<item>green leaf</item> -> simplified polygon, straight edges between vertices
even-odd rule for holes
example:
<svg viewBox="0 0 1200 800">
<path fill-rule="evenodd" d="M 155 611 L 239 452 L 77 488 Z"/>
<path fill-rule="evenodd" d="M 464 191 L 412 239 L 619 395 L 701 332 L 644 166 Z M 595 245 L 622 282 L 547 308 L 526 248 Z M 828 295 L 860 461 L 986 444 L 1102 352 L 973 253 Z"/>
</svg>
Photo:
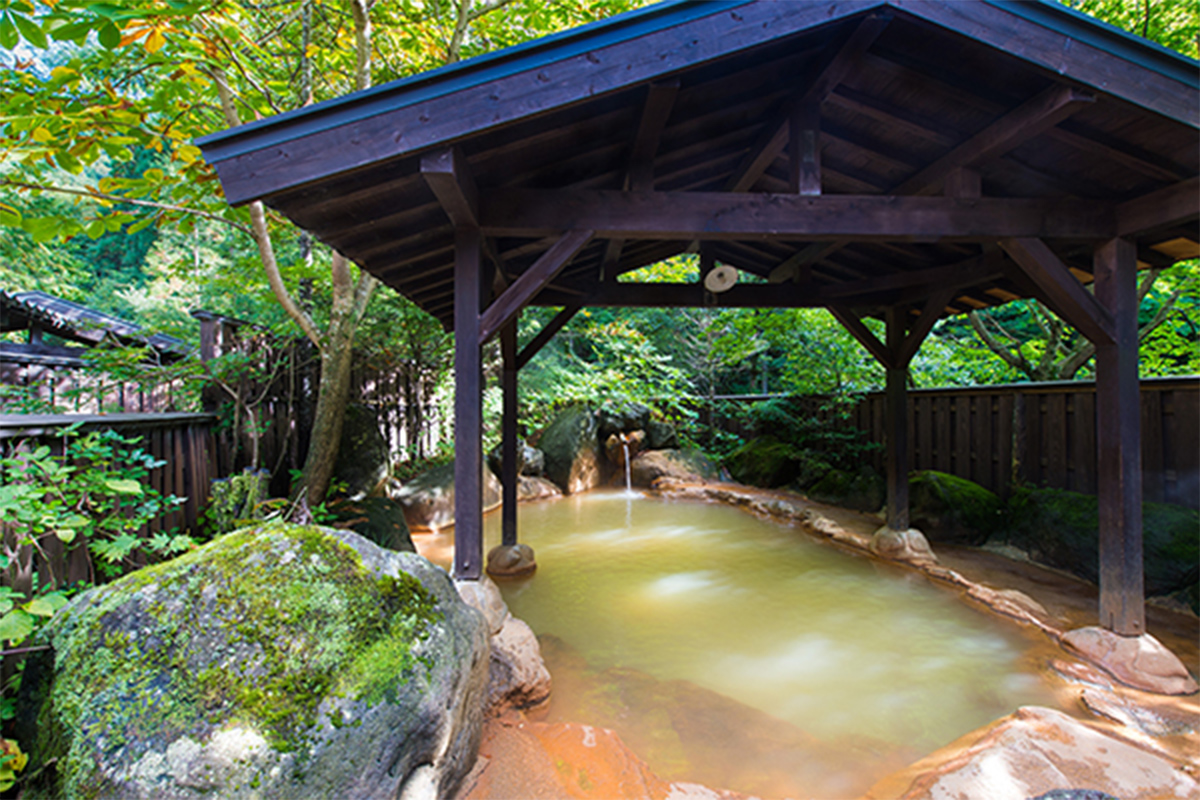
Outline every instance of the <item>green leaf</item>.
<svg viewBox="0 0 1200 800">
<path fill-rule="evenodd" d="M 62 542 L 66 544 L 73 542 L 77 534 L 76 530 L 71 528 L 59 528 L 55 530 L 56 537 Z"/>
<path fill-rule="evenodd" d="M 13 19 L 17 28 L 25 39 L 31 44 L 41 49 L 45 48 L 47 44 L 46 36 L 40 26 L 28 18 L 20 15 L 13 15 Z"/>
<path fill-rule="evenodd" d="M 0 617 L 0 640 L 19 642 L 29 635 L 34 630 L 34 618 L 26 612 L 20 609 L 15 609 Z"/>
<path fill-rule="evenodd" d="M 98 39 L 101 45 L 107 49 L 111 50 L 117 48 L 120 44 L 122 38 L 119 28 L 110 21 L 106 21 L 99 30 Z"/>
<path fill-rule="evenodd" d="M 11 14 L 6 12 L 3 17 L 0 17 L 0 46 L 10 50 L 15 47 L 19 40 L 19 36 L 12 19 Z"/>
<path fill-rule="evenodd" d="M 25 605 L 24 608 L 29 614 L 41 617 L 50 617 L 69 602 L 65 598 L 58 594 L 50 594 L 35 598 Z"/>
<path fill-rule="evenodd" d="M 143 487 L 138 481 L 127 479 L 104 479 L 104 485 L 112 491 L 122 494 L 141 495 L 143 492 Z"/>
</svg>

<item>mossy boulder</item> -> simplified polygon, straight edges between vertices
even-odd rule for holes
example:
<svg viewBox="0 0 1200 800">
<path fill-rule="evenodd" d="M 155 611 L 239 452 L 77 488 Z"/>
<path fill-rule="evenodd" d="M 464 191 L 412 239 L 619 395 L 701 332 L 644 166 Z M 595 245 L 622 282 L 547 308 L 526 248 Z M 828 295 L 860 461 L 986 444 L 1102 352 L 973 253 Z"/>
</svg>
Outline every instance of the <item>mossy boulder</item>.
<svg viewBox="0 0 1200 800">
<path fill-rule="evenodd" d="M 388 442 L 381 432 L 376 413 L 372 408 L 359 404 L 351 404 L 346 408 L 338 453 L 333 472 L 333 483 L 343 487 L 342 494 L 353 499 L 360 499 L 375 491 L 388 476 L 391 464 Z"/>
<path fill-rule="evenodd" d="M 870 466 L 865 466 L 856 472 L 832 470 L 808 489 L 807 493 L 810 498 L 816 501 L 849 509 L 867 512 L 874 512 L 881 508 L 886 498 L 886 486 L 882 477 Z"/>
<path fill-rule="evenodd" d="M 473 765 L 478 746 L 488 661 L 488 632 L 483 616 L 462 602 L 446 574 L 414 554 L 386 551 L 351 532 L 276 523 L 231 533 L 177 559 L 150 567 L 81 595 L 52 621 L 41 637 L 52 648 L 28 664 L 20 704 L 26 714 L 19 741 L 29 744 L 39 777 L 27 787 L 26 797 L 243 798 L 450 796 Z"/>
<path fill-rule="evenodd" d="M 733 452 L 726 460 L 726 465 L 735 481 L 748 485 L 769 488 L 783 486 L 796 478 L 798 470 L 793 457 L 795 451 L 792 446 L 769 435 L 763 435 L 755 438 Z"/>
<path fill-rule="evenodd" d="M 598 486 L 601 482 L 597 417 L 590 408 L 581 405 L 570 407 L 558 415 L 545 430 L 540 439 L 539 446 L 545 456 L 545 476 L 553 482 L 566 494 L 581 492 Z"/>
<path fill-rule="evenodd" d="M 931 542 L 976 545 L 980 545 L 1001 528 L 1005 520 L 1005 505 L 994 493 L 971 481 L 944 473 L 930 470 L 915 472 L 910 475 L 910 517 L 912 525 L 922 531 Z"/>
<path fill-rule="evenodd" d="M 1010 524 L 999 538 L 1025 550 L 1037 561 L 1069 571 L 1092 582 L 1098 582 L 1099 561 L 1098 546 L 1099 513 L 1097 497 L 1063 490 L 1020 488 L 1013 493 L 1009 503 Z M 1193 509 L 1167 504 L 1143 503 L 1143 539 L 1145 590 L 1148 596 L 1182 593 L 1197 610 L 1197 584 L 1200 577 L 1200 513 Z"/>
<path fill-rule="evenodd" d="M 330 509 L 336 518 L 335 527 L 354 531 L 380 547 L 400 552 L 416 553 L 406 521 L 403 506 L 388 497 L 370 497 L 359 500 L 341 500 L 330 503 Z"/>
</svg>

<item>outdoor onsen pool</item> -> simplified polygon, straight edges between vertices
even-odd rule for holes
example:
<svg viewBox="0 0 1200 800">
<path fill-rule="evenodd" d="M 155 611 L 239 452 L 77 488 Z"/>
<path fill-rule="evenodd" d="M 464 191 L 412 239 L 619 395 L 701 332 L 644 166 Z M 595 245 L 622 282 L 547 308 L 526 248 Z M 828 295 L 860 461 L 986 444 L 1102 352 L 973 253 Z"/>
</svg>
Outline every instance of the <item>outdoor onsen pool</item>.
<svg viewBox="0 0 1200 800">
<path fill-rule="evenodd" d="M 587 669 L 602 686 L 561 679 L 547 656 L 555 681 L 555 703 L 578 715 L 590 705 L 561 692 L 604 694 L 604 674 L 619 678 L 633 669 L 660 681 L 685 680 L 768 714 L 834 747 L 912 760 L 1023 705 L 1054 703 L 1035 669 L 1029 643 L 1019 629 L 973 609 L 919 576 L 828 545 L 793 527 L 761 519 L 726 505 L 630 496 L 620 492 L 591 492 L 519 507 L 520 538 L 536 550 L 539 569 L 533 578 L 500 583 L 509 608 L 539 635 L 556 637 L 587 662 Z M 575 719 L 615 728 L 656 771 L 698 781 L 683 765 L 638 749 L 639 732 L 620 730 L 622 714 L 612 712 L 606 720 Z M 486 548 L 499 542 L 499 514 L 486 517 Z M 861 792 L 870 765 L 862 763 L 851 794 Z M 724 785 L 729 788 L 760 792 L 764 787 Z"/>
</svg>

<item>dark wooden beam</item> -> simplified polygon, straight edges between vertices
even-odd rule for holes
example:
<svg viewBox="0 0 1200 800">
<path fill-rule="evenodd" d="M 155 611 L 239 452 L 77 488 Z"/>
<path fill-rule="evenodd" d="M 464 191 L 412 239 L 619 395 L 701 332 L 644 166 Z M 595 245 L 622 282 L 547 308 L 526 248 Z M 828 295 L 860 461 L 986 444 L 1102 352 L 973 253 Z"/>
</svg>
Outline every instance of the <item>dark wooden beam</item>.
<svg viewBox="0 0 1200 800">
<path fill-rule="evenodd" d="M 1187 171 L 1182 168 L 1140 148 L 1096 130 L 1090 129 L 1070 121 L 1051 129 L 1048 134 L 1051 138 L 1075 148 L 1101 156 L 1106 162 L 1119 164 L 1149 177 L 1174 182 L 1186 179 Z"/>
<path fill-rule="evenodd" d="M 857 68 L 862 57 L 891 21 L 890 12 L 872 13 L 863 19 L 844 43 L 819 57 L 806 85 L 765 125 L 759 139 L 752 147 L 726 184 L 727 191 L 738 192 L 749 191 L 787 144 L 789 124 L 794 108 L 809 106 L 818 107 L 831 92 Z"/>
<path fill-rule="evenodd" d="M 478 580 L 482 573 L 482 468 L 482 370 L 480 340 L 478 336 L 481 287 L 481 244 L 479 230 L 471 228 L 461 228 L 457 230 L 454 293 L 455 359 L 455 546 L 454 577 L 460 580 Z"/>
<path fill-rule="evenodd" d="M 679 80 L 675 79 L 670 81 L 651 84 L 644 102 L 637 132 L 634 141 L 625 188 L 637 191 L 647 191 L 653 189 L 654 167 L 654 158 L 659 146 L 662 134 L 679 90 Z"/>
<path fill-rule="evenodd" d="M 909 502 L 908 453 L 907 363 L 885 362 L 886 369 L 885 390 L 885 475 L 887 494 L 886 506 L 887 526 L 894 531 L 907 531 L 910 525 Z M 887 350 L 895 355 L 904 348 L 906 315 L 904 307 L 892 306 L 885 312 Z"/>
<path fill-rule="evenodd" d="M 1034 238 L 1002 239 L 999 244 L 1031 280 L 1039 286 L 1051 300 L 1053 308 L 1094 344 L 1112 344 L 1114 335 L 1114 324 L 1111 314 L 1097 302 L 1095 297 L 1088 292 L 1044 242 Z"/>
<path fill-rule="evenodd" d="M 501 480 L 502 484 L 502 545 L 515 546 L 518 540 L 517 517 L 519 471 L 518 466 L 518 375 L 519 367 L 517 361 L 517 320 L 513 319 L 504 326 L 500 333 L 502 361 L 502 374 L 501 378 L 503 403 L 501 432 L 502 436 Z"/>
<path fill-rule="evenodd" d="M 1096 346 L 1096 402 L 1099 527 L 1100 622 L 1103 626 L 1126 637 L 1145 634 L 1140 423 L 1140 392 L 1138 370 L 1138 310 L 1136 252 L 1129 240 L 1113 239 L 1096 248 L 1094 262 L 1096 298 L 1114 320 L 1114 341 Z"/>
<path fill-rule="evenodd" d="M 846 329 L 861 344 L 886 368 L 890 370 L 895 368 L 893 351 L 876 337 L 863 323 L 859 317 L 848 308 L 836 303 L 831 303 L 826 306 L 830 312 Z"/>
<path fill-rule="evenodd" d="M 565 306 L 556 316 L 551 319 L 519 353 L 516 360 L 517 370 L 522 369 L 553 337 L 561 329 L 577 314 L 581 307 L 580 305 Z"/>
<path fill-rule="evenodd" d="M 792 193 L 808 196 L 820 195 L 822 190 L 820 151 L 821 124 L 819 103 L 811 101 L 796 106 L 789 120 L 789 186 Z"/>
<path fill-rule="evenodd" d="M 531 266 L 520 275 L 504 293 L 488 306 L 481 318 L 479 328 L 479 344 L 486 341 L 519 313 L 521 309 L 539 292 L 554 279 L 566 265 L 592 238 L 592 230 L 573 230 L 566 233 Z"/>
<path fill-rule="evenodd" d="M 619 265 L 624 244 L 624 240 L 618 238 L 608 239 L 600 264 L 599 280 L 604 281 L 614 281 L 619 273 Z"/>
<path fill-rule="evenodd" d="M 478 226 L 478 204 L 479 192 L 465 158 L 457 148 L 451 148 L 424 156 L 421 161 L 421 173 L 454 226 Z"/>
<path fill-rule="evenodd" d="M 894 358 L 896 366 L 906 369 L 937 321 L 941 318 L 954 295 L 956 290 L 950 286 L 937 289 L 924 304 L 917 319 L 912 325 L 895 354 Z"/>
<path fill-rule="evenodd" d="M 590 229 L 600 238 L 694 240 L 760 239 L 830 241 L 850 238 L 910 241 L 935 241 L 943 239 L 984 242 L 1022 237 L 1090 239 L 1111 238 L 1115 223 L 1110 205 L 1085 200 L 984 198 L 973 200 L 937 197 L 904 197 L 841 195 L 806 197 L 787 194 L 734 194 L 715 192 L 624 192 L 597 190 L 496 189 L 482 194 L 480 210 L 484 232 L 494 236 L 539 237 L 571 230 Z"/>
<path fill-rule="evenodd" d="M 788 280 L 798 283 L 805 283 L 809 275 L 811 265 L 845 246 L 846 242 L 822 242 L 808 245 L 781 262 L 771 270 L 768 279 L 770 283 L 781 283 Z"/>
<path fill-rule="evenodd" d="M 1055 85 L 1008 113 L 919 172 L 893 189 L 891 193 L 896 195 L 929 194 L 937 191 L 948 174 L 958 168 L 974 166 L 998 157 L 1056 124 L 1095 100 L 1094 96 L 1068 86 Z"/>
<path fill-rule="evenodd" d="M 582 296 L 567 294 L 554 286 L 548 287 L 532 301 L 531 305 L 550 306 L 577 304 L 589 307 L 669 308 L 674 307 L 694 308 L 711 306 L 733 308 L 791 308 L 820 307 L 824 303 L 818 293 L 799 286 L 785 286 L 766 284 L 739 284 L 728 291 L 715 295 L 706 292 L 701 283 L 649 283 L 615 282 L 598 286 L 592 291 Z"/>
<path fill-rule="evenodd" d="M 1131 236 L 1153 229 L 1167 227 L 1185 222 L 1194 222 L 1200 215 L 1200 177 L 1194 177 L 1121 204 L 1116 207 L 1117 232 L 1121 236 Z"/>
<path fill-rule="evenodd" d="M 1004 273 L 998 259 L 981 256 L 950 265 L 896 273 L 867 278 L 824 289 L 821 294 L 827 298 L 841 301 L 872 294 L 894 292 L 905 289 L 922 288 L 928 289 L 927 295 L 942 288 L 959 288 L 976 285 L 998 277 Z"/>
<path fill-rule="evenodd" d="M 936 121 L 916 115 L 909 109 L 899 107 L 843 85 L 836 88 L 829 98 L 832 103 L 883 123 L 888 126 L 947 147 L 957 146 L 960 142 L 959 136 L 946 132 L 945 125 Z"/>
</svg>

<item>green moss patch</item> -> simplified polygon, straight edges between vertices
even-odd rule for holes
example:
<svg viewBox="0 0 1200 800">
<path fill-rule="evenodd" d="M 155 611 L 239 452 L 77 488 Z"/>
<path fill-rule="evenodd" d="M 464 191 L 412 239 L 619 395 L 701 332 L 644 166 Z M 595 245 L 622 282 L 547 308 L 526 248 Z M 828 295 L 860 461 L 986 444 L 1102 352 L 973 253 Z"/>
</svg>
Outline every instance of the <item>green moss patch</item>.
<svg viewBox="0 0 1200 800">
<path fill-rule="evenodd" d="M 284 752 L 303 750 L 318 719 L 320 702 L 330 695 L 372 703 L 388 700 L 413 675 L 414 647 L 437 614 L 434 601 L 416 579 L 403 573 L 399 578 L 372 576 L 354 549 L 319 529 L 279 524 L 237 531 L 180 558 L 148 568 L 92 592 L 64 612 L 48 632 L 56 652 L 55 679 L 38 720 L 38 755 L 67 765 L 56 788 L 64 794 L 86 796 L 91 780 L 85 766 L 118 758 L 135 760 L 157 744 L 188 736 L 200 741 L 220 724 L 242 723 L 263 735 L 271 748 Z"/>
<path fill-rule="evenodd" d="M 1010 524 L 1002 538 L 1028 551 L 1037 560 L 1072 572 L 1092 582 L 1098 582 L 1098 536 L 1099 524 L 1098 501 L 1095 496 L 1054 489 L 1020 488 L 1014 491 L 1009 503 Z M 1180 593 L 1197 609 L 1197 587 L 1200 558 L 1200 513 L 1192 509 L 1168 504 L 1144 503 L 1143 508 L 1143 531 L 1145 582 L 1146 593 L 1151 596 Z"/>
<path fill-rule="evenodd" d="M 912 524 L 926 534 L 930 541 L 979 545 L 1003 527 L 1006 517 L 1005 506 L 994 493 L 971 481 L 945 473 L 930 470 L 911 473 L 910 478 L 910 512 Z"/>
</svg>

